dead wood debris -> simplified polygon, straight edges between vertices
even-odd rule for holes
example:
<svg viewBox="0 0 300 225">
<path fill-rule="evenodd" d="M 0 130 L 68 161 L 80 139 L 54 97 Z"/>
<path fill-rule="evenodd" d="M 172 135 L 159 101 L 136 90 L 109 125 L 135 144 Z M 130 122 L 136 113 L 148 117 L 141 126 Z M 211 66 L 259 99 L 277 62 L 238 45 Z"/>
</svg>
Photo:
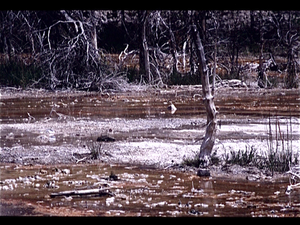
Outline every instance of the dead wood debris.
<svg viewBox="0 0 300 225">
<path fill-rule="evenodd" d="M 100 196 L 98 197 L 107 196 L 114 196 L 114 194 L 107 188 L 95 188 L 93 189 L 77 190 L 63 191 L 55 193 L 51 193 L 50 196 L 52 198 L 60 196 L 67 196 L 65 197 L 74 196 L 89 196 L 87 195 L 96 196 Z"/>
<path fill-rule="evenodd" d="M 288 185 L 285 193 L 288 195 L 290 195 L 292 191 L 292 190 L 299 189 L 300 189 L 300 166 L 298 167 L 296 167 L 292 169 L 287 172 L 286 173 L 290 175 L 289 179 L 290 185 Z"/>
</svg>

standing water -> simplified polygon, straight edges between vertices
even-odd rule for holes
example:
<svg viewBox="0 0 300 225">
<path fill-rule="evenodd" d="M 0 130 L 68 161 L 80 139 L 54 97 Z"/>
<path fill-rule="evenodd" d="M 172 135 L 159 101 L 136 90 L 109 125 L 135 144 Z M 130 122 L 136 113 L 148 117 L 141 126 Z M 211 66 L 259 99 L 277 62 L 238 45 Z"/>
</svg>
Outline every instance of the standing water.
<svg viewBox="0 0 300 225">
<path fill-rule="evenodd" d="M 99 163 L 90 165 L 32 166 L 1 165 L 1 200 L 6 204 L 20 200 L 27 206 L 34 207 L 34 215 L 48 215 L 71 216 L 85 215 L 98 216 L 226 216 L 297 216 L 300 212 L 300 199 L 299 192 L 294 192 L 290 195 L 284 194 L 288 183 L 287 179 L 258 182 L 251 182 L 244 179 L 235 179 L 216 177 L 199 178 L 190 172 L 183 172 L 172 170 L 163 170 L 133 166 L 108 165 Z M 62 191 L 83 190 L 95 190 L 93 189 L 105 190 L 100 194 L 93 194 L 81 196 L 74 194 L 63 196 L 54 196 Z M 6 212 L 2 207 L 1 212 L 3 216 Z"/>
<path fill-rule="evenodd" d="M 288 176 L 260 178 L 256 181 L 251 181 L 244 176 L 237 176 L 233 173 L 222 175 L 213 172 L 211 177 L 199 178 L 194 170 L 188 171 L 178 165 L 186 158 L 192 157 L 198 152 L 205 129 L 206 118 L 199 88 L 191 88 L 183 91 L 163 90 L 146 93 L 97 94 L 47 94 L 34 96 L 10 96 L 3 94 L 0 104 L 1 133 L 0 154 L 0 215 L 45 215 L 76 216 L 80 215 L 121 216 L 300 216 L 300 199 L 299 190 L 293 190 L 289 196 L 285 192 L 289 182 Z M 280 120 L 282 131 L 286 132 L 285 124 L 289 124 L 289 146 L 292 146 L 295 154 L 299 153 L 299 107 L 300 99 L 297 91 L 287 91 L 283 94 L 279 91 L 266 90 L 262 92 L 217 93 L 215 101 L 219 112 L 218 117 L 219 123 L 215 148 L 221 160 L 224 152 L 243 150 L 246 146 L 267 149 L 269 115 L 273 116 L 273 128 Z M 103 134 L 113 138 L 115 142 L 99 144 L 97 160 L 90 158 L 90 153 L 98 137 Z M 177 109 L 173 114 L 168 110 L 170 99 Z M 89 194 L 83 195 L 75 194 L 84 191 L 94 190 Z M 59 195 L 64 191 L 69 191 L 69 194 Z M 94 193 L 98 188 L 100 193 Z"/>
</svg>

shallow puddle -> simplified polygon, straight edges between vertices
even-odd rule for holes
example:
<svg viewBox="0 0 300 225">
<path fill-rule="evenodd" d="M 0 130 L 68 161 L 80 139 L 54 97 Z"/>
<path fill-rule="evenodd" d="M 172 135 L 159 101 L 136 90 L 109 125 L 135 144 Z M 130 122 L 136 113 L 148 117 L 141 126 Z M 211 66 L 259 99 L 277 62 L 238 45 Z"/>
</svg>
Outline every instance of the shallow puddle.
<svg viewBox="0 0 300 225">
<path fill-rule="evenodd" d="M 282 180 L 259 182 L 212 177 L 202 178 L 196 176 L 189 172 L 180 172 L 172 170 L 162 170 L 132 166 L 127 166 L 100 164 L 63 166 L 19 166 L 8 164 L 2 164 L 0 185 L 1 197 L 6 202 L 18 200 L 36 209 L 33 211 L 46 215 L 58 215 L 62 216 L 83 215 L 118 216 L 250 216 L 297 216 L 300 212 L 300 192 L 294 191 L 289 195 L 284 194 L 288 183 L 287 179 Z M 95 189 L 96 188 L 105 190 L 109 194 L 100 196 L 94 195 L 78 196 L 77 195 L 50 197 L 51 193 L 57 193 L 63 191 Z M 116 175 L 115 179 L 109 179 L 112 174 Z"/>
</svg>

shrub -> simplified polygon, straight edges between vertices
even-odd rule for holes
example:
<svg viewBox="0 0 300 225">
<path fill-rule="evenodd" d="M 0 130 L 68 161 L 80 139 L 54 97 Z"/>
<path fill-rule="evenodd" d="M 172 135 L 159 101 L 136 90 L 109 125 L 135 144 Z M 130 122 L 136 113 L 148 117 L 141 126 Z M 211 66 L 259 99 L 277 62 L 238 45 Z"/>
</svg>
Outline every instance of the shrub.
<svg viewBox="0 0 300 225">
<path fill-rule="evenodd" d="M 241 150 L 235 151 L 230 151 L 230 156 L 229 154 L 225 154 L 224 159 L 225 163 L 228 164 L 236 164 L 242 166 L 244 166 L 257 163 L 256 150 L 253 145 L 250 148 L 250 150 L 247 149 L 247 145 L 245 151 Z"/>
<path fill-rule="evenodd" d="M 87 145 L 87 146 L 89 150 L 91 155 L 91 159 L 99 159 L 102 154 L 102 150 L 101 147 L 102 147 L 101 143 L 97 142 L 93 142 Z"/>
<path fill-rule="evenodd" d="M 270 150 L 267 154 L 265 158 L 264 156 L 264 161 L 261 162 L 259 166 L 265 168 L 269 170 L 273 173 L 274 171 L 279 172 L 284 172 L 289 171 L 291 166 L 293 165 L 297 165 L 298 163 L 298 159 L 297 155 L 293 155 L 291 150 L 287 149 L 287 150 L 283 151 L 285 150 L 276 151 Z"/>
<path fill-rule="evenodd" d="M 0 84 L 4 86 L 9 86 L 20 87 L 24 88 L 34 84 L 34 82 L 40 80 L 42 76 L 42 70 L 37 66 L 33 64 L 27 65 L 20 61 L 11 59 L 0 64 Z"/>
<path fill-rule="evenodd" d="M 200 160 L 198 156 L 198 153 L 195 157 L 191 158 L 185 158 L 181 164 L 184 165 L 189 166 L 196 167 L 198 168 L 200 164 Z"/>
</svg>

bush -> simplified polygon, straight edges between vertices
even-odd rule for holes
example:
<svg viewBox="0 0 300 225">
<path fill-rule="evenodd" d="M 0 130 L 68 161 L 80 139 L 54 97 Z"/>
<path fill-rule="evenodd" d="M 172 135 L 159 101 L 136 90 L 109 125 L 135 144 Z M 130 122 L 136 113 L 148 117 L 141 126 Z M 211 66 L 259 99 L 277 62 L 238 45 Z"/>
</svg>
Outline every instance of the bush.
<svg viewBox="0 0 300 225">
<path fill-rule="evenodd" d="M 89 150 L 91 155 L 91 159 L 95 160 L 100 158 L 101 155 L 103 155 L 103 150 L 100 148 L 102 147 L 101 143 L 97 142 L 93 142 L 87 145 L 87 146 Z"/>
<path fill-rule="evenodd" d="M 293 165 L 297 165 L 298 164 L 298 160 L 297 155 L 293 155 L 291 150 L 288 149 L 284 151 L 283 150 L 279 151 L 274 151 L 272 150 L 268 152 L 266 157 L 265 158 L 264 162 L 261 162 L 259 166 L 267 169 L 273 172 L 275 171 L 278 172 L 284 172 L 289 171 L 291 166 Z M 294 157 L 294 161 L 293 159 Z"/>
<path fill-rule="evenodd" d="M 195 157 L 191 158 L 185 158 L 181 164 L 182 165 L 184 165 L 198 168 L 200 164 L 200 160 L 198 156 L 198 153 Z"/>
<path fill-rule="evenodd" d="M 20 87 L 25 88 L 34 84 L 34 82 L 40 80 L 42 76 L 42 70 L 37 66 L 33 64 L 27 65 L 20 61 L 11 59 L 0 64 L 0 84 L 4 86 L 9 86 Z"/>
<path fill-rule="evenodd" d="M 196 85 L 201 84 L 201 78 L 197 73 L 193 75 L 189 73 L 187 74 L 182 74 L 178 72 L 173 72 L 170 77 L 168 83 L 171 85 Z"/>
<path fill-rule="evenodd" d="M 126 72 L 127 78 L 129 82 L 133 82 L 137 83 L 140 82 L 141 76 L 138 70 L 138 68 L 137 70 L 134 66 L 134 68 L 128 68 Z"/>
</svg>

